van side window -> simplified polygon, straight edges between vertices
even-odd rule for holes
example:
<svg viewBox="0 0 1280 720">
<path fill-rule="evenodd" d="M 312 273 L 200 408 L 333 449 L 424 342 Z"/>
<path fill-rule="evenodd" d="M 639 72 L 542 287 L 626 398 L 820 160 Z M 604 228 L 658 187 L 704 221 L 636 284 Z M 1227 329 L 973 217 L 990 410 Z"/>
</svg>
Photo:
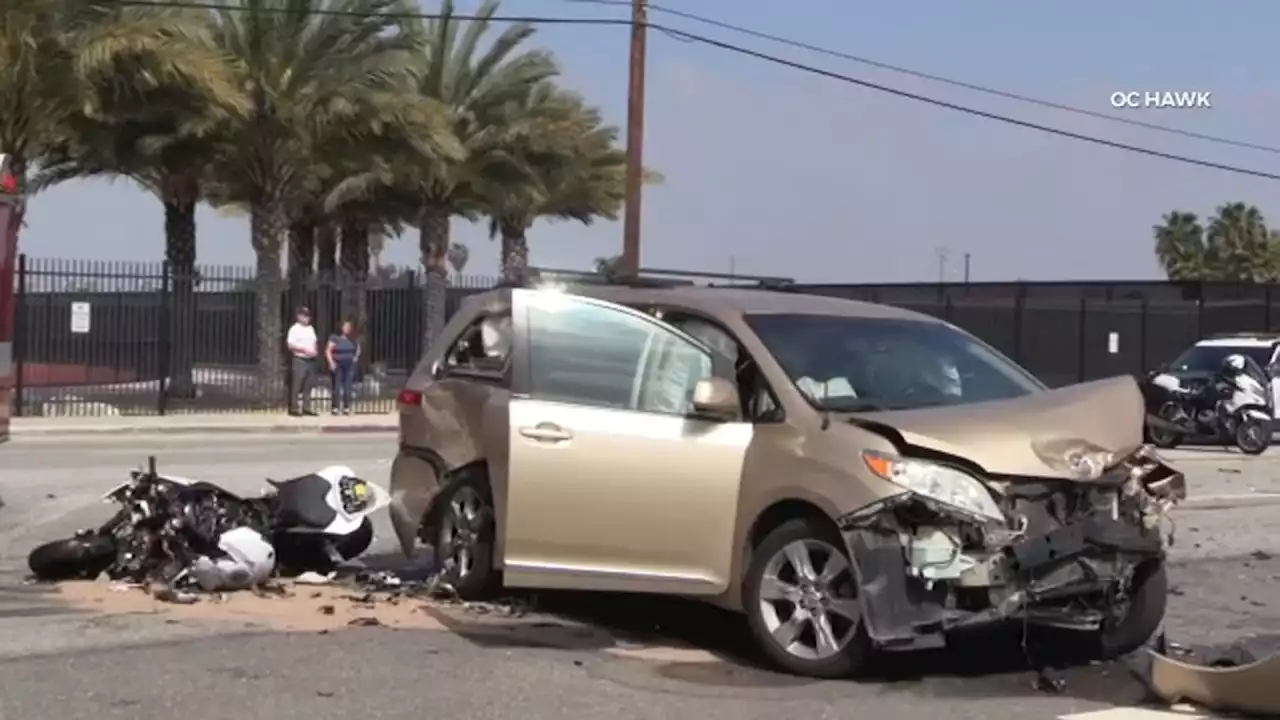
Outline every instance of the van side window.
<svg viewBox="0 0 1280 720">
<path fill-rule="evenodd" d="M 512 328 L 510 314 L 483 316 L 462 331 L 446 353 L 444 365 L 446 371 L 455 371 L 489 373 L 503 373 L 510 358 L 512 343 Z"/>
<path fill-rule="evenodd" d="M 712 376 L 713 364 L 710 352 L 655 321 L 607 305 L 572 296 L 530 296 L 528 311 L 529 339 L 530 395 L 536 399 L 595 407 L 675 415 L 686 415 L 696 382 Z"/>
<path fill-rule="evenodd" d="M 742 405 L 743 417 L 755 423 L 781 422 L 785 416 L 780 404 L 753 358 L 730 333 L 714 323 L 699 317 L 674 311 L 663 314 L 665 321 L 689 334 L 730 359 L 735 370 L 735 377 L 731 378 L 737 385 Z"/>
</svg>

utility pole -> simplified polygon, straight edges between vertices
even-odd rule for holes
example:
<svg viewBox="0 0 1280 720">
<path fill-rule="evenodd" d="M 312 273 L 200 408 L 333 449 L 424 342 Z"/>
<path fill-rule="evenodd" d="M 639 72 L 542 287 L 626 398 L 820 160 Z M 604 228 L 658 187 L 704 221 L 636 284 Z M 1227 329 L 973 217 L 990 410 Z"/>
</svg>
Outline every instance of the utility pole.
<svg viewBox="0 0 1280 720">
<path fill-rule="evenodd" d="M 970 279 L 970 267 L 971 253 L 965 252 L 963 257 L 964 261 L 963 273 L 964 283 L 969 285 Z"/>
<path fill-rule="evenodd" d="M 620 275 L 633 277 L 639 274 L 640 262 L 641 206 L 643 178 L 643 151 L 645 100 L 645 76 L 647 21 L 646 0 L 632 0 L 632 20 L 630 46 L 627 132 L 623 247 L 619 269 Z"/>
</svg>

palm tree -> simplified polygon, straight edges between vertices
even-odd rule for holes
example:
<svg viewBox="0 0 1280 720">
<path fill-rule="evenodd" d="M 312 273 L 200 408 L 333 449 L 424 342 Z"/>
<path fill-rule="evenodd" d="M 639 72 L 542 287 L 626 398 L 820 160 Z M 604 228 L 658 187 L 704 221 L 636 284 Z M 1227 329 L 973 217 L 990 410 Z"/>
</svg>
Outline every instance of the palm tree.
<svg viewBox="0 0 1280 720">
<path fill-rule="evenodd" d="M 1205 244 L 1216 261 L 1218 268 L 1216 279 L 1242 281 L 1261 281 L 1275 276 L 1275 256 L 1270 243 L 1271 238 L 1264 217 L 1258 208 L 1238 202 L 1218 207 L 1216 216 L 1210 221 L 1205 232 Z"/>
<path fill-rule="evenodd" d="M 523 276 L 528 264 L 527 231 L 539 217 L 576 220 L 588 225 L 597 218 L 616 219 L 624 201 L 626 154 L 618 145 L 618 129 L 604 124 L 599 111 L 585 104 L 580 96 L 544 83 L 520 105 L 509 108 L 520 116 L 538 118 L 537 132 L 512 148 L 503 162 L 506 167 L 492 169 L 476 184 L 490 211 L 490 236 L 501 236 L 503 279 L 513 281 Z"/>
<path fill-rule="evenodd" d="M 10 156 L 11 171 L 24 189 L 32 163 L 71 140 L 67 134 L 78 118 L 104 118 L 111 104 L 132 97 L 135 111 L 142 97 L 162 95 L 166 89 L 192 85 L 225 97 L 231 92 L 208 53 L 201 50 L 197 23 L 176 20 L 174 11 L 155 8 L 124 7 L 106 0 L 10 0 L 0 6 L 3 28 L 0 32 L 0 97 L 5 99 L 5 109 L 0 114 L 0 152 Z M 197 30 L 194 44 L 187 33 Z"/>
<path fill-rule="evenodd" d="M 618 275 L 621 264 L 621 256 L 618 255 L 603 257 L 596 257 L 593 261 L 593 271 L 597 274 L 606 278 L 611 279 Z"/>
<path fill-rule="evenodd" d="M 164 209 L 164 256 L 172 279 L 168 369 L 170 396 L 190 397 L 193 393 L 195 287 L 196 283 L 196 209 L 211 153 L 210 135 L 218 125 L 246 109 L 246 97 L 233 83 L 227 56 L 213 44 L 209 17 L 204 10 L 132 7 L 120 11 L 118 20 L 147 28 L 166 42 L 158 49 L 144 46 L 141 50 L 116 49 L 111 66 L 84 78 L 79 111 L 64 116 L 64 127 L 43 156 L 40 170 L 31 185 L 34 192 L 70 179 L 95 176 L 128 177 L 160 199 Z M 123 75 L 113 68 L 132 67 L 132 73 Z"/>
<path fill-rule="evenodd" d="M 1204 229 L 1196 214 L 1175 211 L 1164 215 L 1162 225 L 1152 226 L 1155 237 L 1155 252 L 1169 279 L 1176 281 L 1205 279 L 1215 269 L 1204 240 Z"/>
<path fill-rule="evenodd" d="M 512 24 L 482 50 L 481 45 L 499 4 L 497 0 L 487 0 L 468 21 L 456 19 L 452 0 L 444 0 L 437 18 L 426 23 L 427 51 L 423 56 L 416 87 L 418 96 L 443 106 L 448 112 L 451 133 L 458 145 L 458 152 L 450 157 L 441 141 L 427 158 L 399 150 L 377 168 L 347 179 L 337 194 L 344 196 L 360 194 L 384 208 L 396 208 L 396 215 L 406 211 L 419 232 L 421 263 L 426 270 L 424 347 L 428 346 L 445 321 L 451 217 L 458 216 L 475 219 L 485 214 L 481 198 L 474 184 L 493 167 L 510 167 L 505 160 L 509 149 L 535 130 L 536 120 L 510 113 L 509 105 L 522 103 L 530 91 L 559 74 L 555 61 L 544 51 L 519 51 L 536 30 L 528 24 Z"/>
<path fill-rule="evenodd" d="M 257 258 L 259 372 L 263 392 L 271 396 L 281 379 L 281 262 L 294 201 L 307 196 L 321 150 L 340 139 L 355 143 L 367 141 L 398 128 L 423 126 L 437 111 L 410 91 L 409 63 L 423 52 L 422 36 L 411 28 L 402 14 L 417 9 L 409 0 L 242 0 L 217 11 L 217 43 L 232 56 L 238 84 L 249 92 L 249 111 L 226 126 L 216 148 L 215 168 L 221 183 L 213 198 L 218 203 L 239 203 L 249 207 L 252 245 Z M 436 150 L 436 134 L 400 133 L 412 137 L 414 149 L 423 157 L 431 157 Z"/>
</svg>

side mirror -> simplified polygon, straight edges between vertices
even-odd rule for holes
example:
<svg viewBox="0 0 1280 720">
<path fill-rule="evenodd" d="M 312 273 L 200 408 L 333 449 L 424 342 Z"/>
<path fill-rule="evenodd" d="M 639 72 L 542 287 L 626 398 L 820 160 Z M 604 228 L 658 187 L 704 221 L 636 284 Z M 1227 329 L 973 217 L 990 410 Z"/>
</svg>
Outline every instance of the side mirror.
<svg viewBox="0 0 1280 720">
<path fill-rule="evenodd" d="M 735 419 L 740 414 L 740 404 L 737 388 L 726 379 L 714 377 L 698 381 L 693 390 L 692 404 L 694 416 L 711 420 L 724 421 Z"/>
</svg>

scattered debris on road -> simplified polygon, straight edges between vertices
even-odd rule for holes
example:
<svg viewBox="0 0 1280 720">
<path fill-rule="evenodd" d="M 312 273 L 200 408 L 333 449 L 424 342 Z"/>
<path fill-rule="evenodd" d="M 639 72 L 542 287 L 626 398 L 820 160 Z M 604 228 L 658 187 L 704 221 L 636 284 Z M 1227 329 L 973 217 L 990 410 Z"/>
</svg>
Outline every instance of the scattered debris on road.
<svg viewBox="0 0 1280 720">
<path fill-rule="evenodd" d="M 1190 703 L 1210 711 L 1266 717 L 1280 717 L 1280 652 L 1260 660 L 1239 642 L 1218 650 L 1201 651 L 1166 640 L 1162 634 L 1143 657 L 1138 658 L 1134 669 L 1137 676 L 1157 697 L 1173 706 Z"/>
</svg>

